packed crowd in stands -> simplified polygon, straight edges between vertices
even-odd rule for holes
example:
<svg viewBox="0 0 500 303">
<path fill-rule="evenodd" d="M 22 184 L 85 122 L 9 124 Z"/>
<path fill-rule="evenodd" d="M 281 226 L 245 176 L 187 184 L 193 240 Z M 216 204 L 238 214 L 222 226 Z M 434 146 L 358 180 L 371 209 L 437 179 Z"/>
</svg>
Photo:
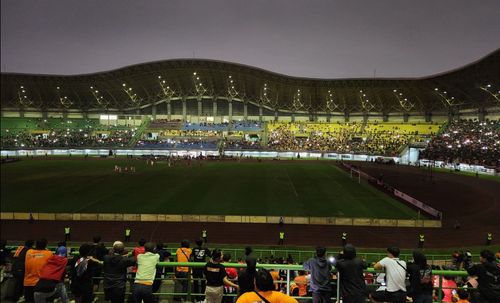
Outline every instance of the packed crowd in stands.
<svg viewBox="0 0 500 303">
<path fill-rule="evenodd" d="M 181 130 L 191 130 L 214 131 L 258 131 L 262 131 L 262 126 L 261 122 L 248 120 L 250 121 L 236 121 L 217 123 L 204 122 L 196 123 L 185 122 Z"/>
<path fill-rule="evenodd" d="M 188 289 L 192 290 L 194 301 L 219 302 L 296 302 L 313 298 L 313 302 L 330 302 L 336 295 L 336 284 L 340 283 L 340 293 L 345 303 L 364 302 L 369 298 L 374 302 L 418 302 L 429 303 L 440 299 L 444 302 L 465 302 L 494 303 L 500 301 L 500 251 L 496 255 L 488 249 L 480 252 L 479 263 L 473 263 L 471 252 L 454 251 L 450 266 L 441 267 L 430 263 L 422 251 L 417 249 L 413 252 L 411 261 L 400 259 L 399 247 L 389 247 L 385 258 L 369 264 L 357 255 L 355 246 L 346 242 L 341 252 L 335 255 L 327 252 L 326 248 L 318 246 L 313 257 L 303 262 L 298 262 L 289 254 L 287 258 L 270 256 L 258 258 L 251 247 L 246 247 L 242 256 L 232 256 L 216 248 L 209 249 L 206 231 L 202 231 L 202 237 L 196 240 L 194 249 L 188 240 L 181 241 L 179 249 L 172 251 L 163 243 L 151 243 L 141 238 L 133 249 L 127 249 L 123 241 L 115 241 L 111 247 L 106 247 L 99 236 L 94 236 L 92 244 L 83 244 L 72 254 L 65 241 L 59 242 L 54 251 L 47 249 L 47 240 L 28 241 L 16 248 L 8 248 L 4 240 L 1 245 L 0 264 L 2 271 L 2 285 L 10 285 L 2 289 L 2 302 L 16 302 L 23 296 L 25 302 L 46 302 L 55 298 L 67 303 L 71 296 L 76 302 L 89 303 L 97 299 L 95 292 L 104 289 L 104 299 L 114 303 L 125 302 L 127 289 L 131 294 L 127 302 L 159 302 L 159 295 L 154 294 L 167 285 L 162 281 L 175 279 L 173 301 L 186 301 Z M 466 270 L 471 278 L 447 274 L 441 279 L 433 270 Z M 266 270 L 264 264 L 279 265 L 301 265 L 302 269 L 296 270 L 274 269 Z M 159 262 L 197 262 L 199 267 L 159 265 Z M 228 263 L 238 263 L 243 266 L 236 268 L 224 265 Z M 130 234 L 125 233 L 125 241 L 130 241 Z M 379 272 L 365 271 L 370 266 Z"/>
<path fill-rule="evenodd" d="M 11 121 L 7 119 L 2 119 L 1 145 L 2 149 L 16 148 L 64 148 L 121 147 L 125 147 L 135 134 L 136 128 L 124 126 L 108 125 L 100 124 L 99 120 L 93 119 L 43 119 L 15 119 Z"/>
<path fill-rule="evenodd" d="M 421 158 L 432 160 L 439 160 L 451 163 L 462 163 L 493 166 L 500 166 L 500 121 L 486 121 L 482 122 L 475 120 L 460 120 L 450 122 L 446 130 L 438 136 L 433 138 L 427 147 L 421 154 Z"/>
<path fill-rule="evenodd" d="M 106 130 L 91 131 L 80 129 L 50 130 L 42 132 L 31 132 L 23 131 L 12 133 L 7 132 L 2 135 L 1 144 L 2 149 L 15 148 L 58 148 L 109 147 L 126 147 L 134 134 L 134 130 L 130 130 L 114 129 L 111 127 Z"/>
<path fill-rule="evenodd" d="M 217 139 L 212 139 L 208 138 L 204 139 L 200 138 L 177 138 L 173 137 L 175 138 L 170 138 L 150 140 L 139 140 L 136 145 L 136 147 L 143 148 L 155 148 L 178 149 L 209 149 L 213 150 L 217 148 L 219 144 Z"/>
<path fill-rule="evenodd" d="M 401 148 L 412 142 L 431 136 L 439 129 L 439 125 L 399 124 L 381 124 L 375 123 L 363 125 L 362 123 L 351 123 L 286 123 L 276 123 L 270 125 L 269 148 L 281 151 L 293 150 L 298 151 L 303 150 L 324 152 L 355 153 L 393 156 L 397 156 Z"/>
</svg>

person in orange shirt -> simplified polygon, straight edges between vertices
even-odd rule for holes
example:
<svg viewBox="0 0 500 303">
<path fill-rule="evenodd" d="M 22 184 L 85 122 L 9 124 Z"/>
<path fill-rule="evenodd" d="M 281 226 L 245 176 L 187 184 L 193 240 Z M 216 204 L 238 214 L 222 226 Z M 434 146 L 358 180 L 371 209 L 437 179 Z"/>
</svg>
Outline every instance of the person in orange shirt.
<svg viewBox="0 0 500 303">
<path fill-rule="evenodd" d="M 273 269 L 273 270 L 270 271 L 270 275 L 272 276 L 274 285 L 275 285 L 275 290 L 280 290 L 281 283 L 280 285 L 279 281 L 280 281 L 279 271 Z"/>
<path fill-rule="evenodd" d="M 175 270 L 175 275 L 176 281 L 175 288 L 175 292 L 187 293 L 188 287 L 188 280 L 187 280 L 189 273 L 189 267 L 182 267 L 178 266 Z M 176 254 L 177 258 L 177 262 L 189 262 L 190 258 L 191 258 L 192 250 L 189 248 L 190 244 L 189 240 L 182 240 L 181 243 L 181 247 L 177 249 Z M 183 296 L 174 296 L 174 301 L 180 301 Z"/>
<path fill-rule="evenodd" d="M 469 294 L 467 290 L 465 289 L 459 289 L 457 292 L 459 300 L 458 299 L 457 303 L 469 303 Z"/>
<path fill-rule="evenodd" d="M 299 270 L 299 274 L 294 280 L 294 281 L 298 287 L 299 290 L 298 295 L 299 296 L 306 296 L 307 294 L 307 288 L 308 284 L 306 272 L 302 270 Z"/>
<path fill-rule="evenodd" d="M 262 269 L 256 272 L 255 279 L 255 284 L 256 290 L 253 292 L 247 292 L 241 295 L 235 303 L 253 303 L 258 302 L 281 303 L 298 303 L 297 300 L 285 294 L 280 292 L 274 291 L 275 288 L 271 274 L 265 269 Z"/>
<path fill-rule="evenodd" d="M 46 249 L 47 243 L 47 239 L 41 239 L 36 242 L 35 249 L 29 249 L 26 254 L 25 261 L 25 272 L 23 284 L 24 286 L 24 292 L 25 302 L 29 303 L 34 302 L 34 290 L 35 286 L 39 280 L 42 268 L 46 264 L 49 257 L 53 255 L 53 253 Z"/>
</svg>

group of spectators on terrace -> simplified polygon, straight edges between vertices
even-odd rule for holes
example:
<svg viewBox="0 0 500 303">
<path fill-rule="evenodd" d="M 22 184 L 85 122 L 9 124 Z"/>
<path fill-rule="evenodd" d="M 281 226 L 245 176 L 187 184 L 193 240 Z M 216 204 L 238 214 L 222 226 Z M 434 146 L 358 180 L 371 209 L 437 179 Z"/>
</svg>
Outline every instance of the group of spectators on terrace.
<svg viewBox="0 0 500 303">
<path fill-rule="evenodd" d="M 284 293 L 288 293 L 302 301 L 311 296 L 314 302 L 331 302 L 331 297 L 335 295 L 334 285 L 340 283 L 340 293 L 344 303 L 363 303 L 369 298 L 374 302 L 406 302 L 409 296 L 413 302 L 431 303 L 442 298 L 443 302 L 468 302 L 491 303 L 500 302 L 500 266 L 492 251 L 484 250 L 480 252 L 480 263 L 473 265 L 470 253 L 454 252 L 452 265 L 444 269 L 451 270 L 465 270 L 476 279 L 469 280 L 457 275 L 446 274 L 441 282 L 440 277 L 432 273 L 435 269 L 443 269 L 428 263 L 425 255 L 419 250 L 413 251 L 413 263 L 399 259 L 400 251 L 397 247 L 387 248 L 387 257 L 373 263 L 373 268 L 381 273 L 366 272 L 368 265 L 366 261 L 358 257 L 354 245 L 346 244 L 337 256 L 329 255 L 324 247 L 318 246 L 313 257 L 302 263 L 297 263 L 290 254 L 286 259 L 270 257 L 259 259 L 255 256 L 251 247 L 246 247 L 244 256 L 234 260 L 247 268 L 236 268 L 225 265 L 232 262 L 232 256 L 218 249 L 208 249 L 206 231 L 202 231 L 205 237 L 195 240 L 196 246 L 192 249 L 188 240 L 182 241 L 173 256 L 164 244 L 147 242 L 142 238 L 136 247 L 127 252 L 124 242 L 115 241 L 110 249 L 106 248 L 99 236 L 94 237 L 93 244 L 82 244 L 76 253 L 70 253 L 65 242 L 58 243 L 55 252 L 47 249 L 47 240 L 39 239 L 33 248 L 34 241 L 29 240 L 14 250 L 8 249 L 4 240 L 0 252 L 2 270 L 7 269 L 12 278 L 3 275 L 4 281 L 12 281 L 11 288 L 2 288 L 2 301 L 17 302 L 24 294 L 24 301 L 39 303 L 58 297 L 65 303 L 69 301 L 65 280 L 69 277 L 69 289 L 76 302 L 89 303 L 95 299 L 94 292 L 103 287 L 106 300 L 116 303 L 125 301 L 128 281 L 131 295 L 129 302 L 158 302 L 159 297 L 154 294 L 159 291 L 165 278 L 175 278 L 174 301 L 186 300 L 190 280 L 193 284 L 194 301 L 221 302 L 239 302 L 298 302 Z M 264 270 L 265 264 L 302 265 L 302 270 Z M 186 262 L 198 262 L 198 266 L 192 267 L 185 266 L 165 267 L 158 264 L 169 261 Z"/>
<path fill-rule="evenodd" d="M 61 119 L 32 119 L 25 121 L 25 125 L 16 125 L 12 128 L 2 128 L 1 141 L 1 145 L 2 149 L 15 148 L 60 148 L 125 147 L 135 134 L 136 129 L 112 125 L 107 125 L 99 124 L 98 120 L 80 119 L 65 120 Z"/>
<path fill-rule="evenodd" d="M 338 124 L 338 127 L 330 127 L 331 124 L 298 125 L 295 129 L 289 124 L 284 124 L 275 128 L 270 132 L 268 143 L 269 148 L 281 151 L 299 151 L 303 150 L 324 152 L 357 153 L 374 155 L 397 156 L 401 148 L 414 140 L 418 136 L 413 132 L 407 132 L 395 126 L 391 129 L 378 129 L 375 127 L 368 127 L 364 128 L 362 124 L 354 122 L 352 123 Z"/>
<path fill-rule="evenodd" d="M 439 135 L 433 138 L 427 147 L 421 154 L 421 158 L 432 160 L 439 160 L 451 163 L 465 163 L 475 165 L 500 166 L 500 121 L 496 121 L 460 120 L 450 122 L 445 130 Z"/>
</svg>

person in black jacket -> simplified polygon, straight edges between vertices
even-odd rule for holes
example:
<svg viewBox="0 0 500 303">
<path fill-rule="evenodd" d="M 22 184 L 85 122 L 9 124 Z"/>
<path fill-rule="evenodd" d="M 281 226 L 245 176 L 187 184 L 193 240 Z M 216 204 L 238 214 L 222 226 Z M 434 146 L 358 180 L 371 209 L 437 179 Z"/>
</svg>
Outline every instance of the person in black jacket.
<svg viewBox="0 0 500 303">
<path fill-rule="evenodd" d="M 418 303 L 432 303 L 432 294 L 433 290 L 432 277 L 431 267 L 427 264 L 427 260 L 425 255 L 421 251 L 417 250 L 413 252 L 413 260 L 415 261 L 407 266 L 407 271 L 409 275 L 410 287 L 407 293 L 407 295 L 413 298 L 413 302 Z"/>
<path fill-rule="evenodd" d="M 253 256 L 252 258 L 251 256 L 246 258 L 246 265 L 247 265 L 246 269 L 242 270 L 238 273 L 238 278 L 239 292 L 238 296 L 240 296 L 245 293 L 254 291 L 255 287 L 254 286 L 254 282 L 256 271 L 256 267 L 257 261 Z"/>
<path fill-rule="evenodd" d="M 91 303 L 93 300 L 93 281 L 92 276 L 96 266 L 100 266 L 101 261 L 100 261 L 89 255 L 92 251 L 92 246 L 88 244 L 82 244 L 79 249 L 79 256 L 74 258 L 73 259 L 70 265 L 71 271 L 71 280 L 70 289 L 74 296 L 77 303 Z"/>
<path fill-rule="evenodd" d="M 472 276 L 477 276 L 478 287 L 479 293 L 479 297 L 477 301 L 481 303 L 500 303 L 500 269 L 495 262 L 495 257 L 493 253 L 489 250 L 484 250 L 480 252 L 480 264 L 474 265 L 467 269 L 468 274 Z"/>
<path fill-rule="evenodd" d="M 356 248 L 351 244 L 346 244 L 344 247 L 343 254 L 338 256 L 336 263 L 336 267 L 338 271 L 340 280 L 340 287 L 342 298 L 344 303 L 364 303 L 366 300 L 368 292 L 366 288 L 363 271 L 367 268 L 367 264 L 362 260 L 356 257 Z"/>
<path fill-rule="evenodd" d="M 108 254 L 108 250 L 101 241 L 101 236 L 94 236 L 93 239 L 92 249 L 90 255 L 94 258 L 100 261 L 103 261 L 104 256 Z M 99 286 L 101 281 L 99 277 L 102 277 L 102 267 L 98 266 L 96 266 L 95 268 L 94 266 L 93 278 L 94 290 L 95 292 L 99 290 Z"/>
<path fill-rule="evenodd" d="M 124 244 L 120 241 L 116 241 L 113 245 L 112 254 L 104 256 L 102 271 L 103 271 L 105 300 L 111 301 L 113 303 L 122 303 L 125 299 L 125 290 L 127 274 L 127 268 L 134 265 L 135 261 L 133 257 L 127 257 L 124 251 Z"/>
</svg>

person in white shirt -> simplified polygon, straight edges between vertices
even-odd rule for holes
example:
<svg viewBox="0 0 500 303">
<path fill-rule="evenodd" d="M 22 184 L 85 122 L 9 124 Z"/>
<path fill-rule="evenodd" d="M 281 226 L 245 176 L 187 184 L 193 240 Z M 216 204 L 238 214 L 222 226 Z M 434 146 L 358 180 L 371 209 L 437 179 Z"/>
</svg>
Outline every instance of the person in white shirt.
<svg viewBox="0 0 500 303">
<path fill-rule="evenodd" d="M 136 303 L 140 303 L 143 301 L 146 303 L 153 303 L 152 287 L 156 273 L 156 267 L 159 262 L 159 254 L 154 253 L 155 245 L 154 243 L 149 242 L 144 245 L 145 253 L 137 255 L 137 265 L 138 267 L 135 279 L 134 291 L 133 292 L 134 299 Z"/>
<path fill-rule="evenodd" d="M 405 283 L 407 266 L 405 261 L 399 260 L 400 251 L 398 247 L 391 247 L 387 249 L 387 257 L 381 260 L 374 265 L 374 269 L 379 270 L 385 269 L 386 288 L 385 291 L 377 291 L 369 295 L 372 302 L 387 302 L 402 303 L 406 302 L 406 287 Z"/>
</svg>

